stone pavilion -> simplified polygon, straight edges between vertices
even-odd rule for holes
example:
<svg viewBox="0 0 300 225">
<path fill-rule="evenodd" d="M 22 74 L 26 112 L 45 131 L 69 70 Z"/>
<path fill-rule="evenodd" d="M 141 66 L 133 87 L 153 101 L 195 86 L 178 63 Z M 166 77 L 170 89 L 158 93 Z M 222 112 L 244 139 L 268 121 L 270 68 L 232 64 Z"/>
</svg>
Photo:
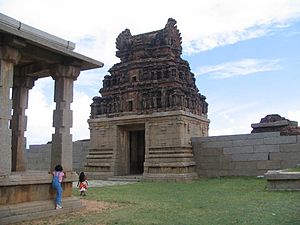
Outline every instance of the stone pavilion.
<svg viewBox="0 0 300 225">
<path fill-rule="evenodd" d="M 74 211 L 82 206 L 79 199 L 72 197 L 72 182 L 78 179 L 72 167 L 72 136 L 69 131 L 72 126 L 72 111 L 70 107 L 73 100 L 73 83 L 82 71 L 102 67 L 103 63 L 74 52 L 75 44 L 29 26 L 0 13 L 0 140 L 0 224 L 13 223 L 19 221 Z M 26 144 L 25 135 L 27 118 L 25 112 L 28 106 L 29 91 L 33 88 L 36 80 L 51 76 L 54 81 L 54 100 L 56 104 L 56 108 L 53 113 L 53 125 L 55 132 L 52 136 L 51 163 L 51 171 L 58 164 L 62 164 L 67 177 L 63 183 L 63 209 L 59 211 L 54 210 L 54 200 L 55 193 L 51 187 L 52 175 L 45 171 L 28 171 L 24 155 Z"/>
<path fill-rule="evenodd" d="M 141 175 L 144 180 L 191 180 L 196 178 L 194 155 L 192 149 L 191 136 L 207 136 L 209 123 L 207 116 L 208 105 L 205 96 L 200 94 L 195 84 L 195 78 L 190 69 L 188 62 L 181 58 L 182 49 L 181 42 L 181 36 L 174 19 L 170 18 L 163 29 L 133 36 L 128 28 L 120 33 L 116 40 L 117 56 L 121 60 L 109 70 L 110 75 L 104 76 L 103 85 L 100 91 L 101 96 L 94 97 L 91 107 L 91 114 L 89 122 L 91 144 L 86 160 L 85 170 L 90 178 L 104 178 L 116 176 Z"/>
</svg>

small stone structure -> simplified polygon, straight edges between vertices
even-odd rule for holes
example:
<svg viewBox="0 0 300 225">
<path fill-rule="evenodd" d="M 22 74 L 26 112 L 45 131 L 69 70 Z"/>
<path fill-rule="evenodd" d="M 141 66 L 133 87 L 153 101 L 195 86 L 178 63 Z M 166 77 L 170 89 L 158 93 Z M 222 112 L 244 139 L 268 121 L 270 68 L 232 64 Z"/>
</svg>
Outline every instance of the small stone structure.
<svg viewBox="0 0 300 225">
<path fill-rule="evenodd" d="M 73 99 L 73 84 L 81 71 L 101 67 L 102 63 L 74 52 L 75 44 L 36 29 L 4 15 L 0 13 L 0 140 L 0 224 L 13 223 L 17 221 L 73 211 L 81 207 L 79 199 L 71 197 L 72 182 L 78 178 L 72 167 L 72 136 L 69 131 L 72 126 L 72 111 L 70 106 Z M 50 75 L 54 80 L 55 85 L 54 92 L 54 100 L 56 104 L 56 108 L 53 113 L 53 125 L 56 131 L 52 136 L 51 160 L 50 167 L 52 171 L 57 164 L 62 164 L 67 177 L 63 183 L 64 209 L 59 212 L 54 211 L 54 193 L 51 187 L 52 175 L 47 172 L 29 172 L 26 167 L 25 152 L 26 140 L 24 136 L 26 129 L 26 114 L 29 92 L 36 80 Z"/>
<path fill-rule="evenodd" d="M 191 136 L 208 136 L 207 103 L 204 96 L 199 93 L 195 83 L 194 75 L 190 70 L 188 62 L 180 58 L 182 50 L 180 34 L 174 19 L 169 19 L 164 28 L 160 30 L 138 35 L 132 35 L 129 29 L 124 30 L 116 39 L 116 46 L 118 50 L 115 55 L 120 58 L 121 62 L 114 65 L 109 71 L 111 75 L 105 75 L 103 82 L 103 87 L 100 91 L 101 97 L 94 97 L 91 107 L 91 116 L 89 121 L 91 144 L 85 168 L 89 177 L 100 178 L 133 174 L 143 174 L 144 179 L 153 180 L 189 180 L 197 178 L 195 171 L 195 163 L 190 140 Z"/>
<path fill-rule="evenodd" d="M 274 171 L 269 171 L 264 175 L 266 180 L 267 180 L 267 189 L 271 191 L 280 191 L 284 190 L 295 191 L 300 191 L 300 172 L 291 172 L 284 170 L 278 170 Z"/>
<path fill-rule="evenodd" d="M 279 131 L 281 135 L 287 135 L 285 136 L 292 135 L 300 135 L 300 127 L 298 127 L 298 123 L 295 121 L 291 121 L 277 114 L 270 114 L 261 119 L 260 123 L 255 123 L 251 125 L 253 129 L 251 133 L 271 132 Z"/>
</svg>

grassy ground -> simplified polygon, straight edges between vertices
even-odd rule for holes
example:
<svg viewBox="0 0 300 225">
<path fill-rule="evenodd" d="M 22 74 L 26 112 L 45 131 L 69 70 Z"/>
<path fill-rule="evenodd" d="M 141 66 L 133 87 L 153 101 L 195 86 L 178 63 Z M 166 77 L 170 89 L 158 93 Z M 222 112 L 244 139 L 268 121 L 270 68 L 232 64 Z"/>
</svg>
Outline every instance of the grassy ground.
<svg viewBox="0 0 300 225">
<path fill-rule="evenodd" d="M 300 172 L 300 167 L 296 167 L 294 168 L 290 168 L 285 170 L 285 171 L 290 172 Z"/>
<path fill-rule="evenodd" d="M 64 216 L 64 222 L 58 224 L 93 224 L 152 225 L 156 224 L 167 225 L 230 225 L 234 224 L 243 225 L 300 225 L 300 192 L 269 192 L 265 190 L 266 181 L 262 179 L 250 178 L 224 178 L 220 179 L 209 179 L 196 181 L 188 184 L 180 183 L 151 183 L 145 182 L 129 185 L 95 188 L 90 188 L 86 197 L 87 200 L 93 200 L 109 203 L 115 207 L 108 207 L 100 212 L 91 212 L 84 214 L 73 214 L 69 217 Z M 74 195 L 78 195 L 78 191 L 74 189 Z"/>
</svg>

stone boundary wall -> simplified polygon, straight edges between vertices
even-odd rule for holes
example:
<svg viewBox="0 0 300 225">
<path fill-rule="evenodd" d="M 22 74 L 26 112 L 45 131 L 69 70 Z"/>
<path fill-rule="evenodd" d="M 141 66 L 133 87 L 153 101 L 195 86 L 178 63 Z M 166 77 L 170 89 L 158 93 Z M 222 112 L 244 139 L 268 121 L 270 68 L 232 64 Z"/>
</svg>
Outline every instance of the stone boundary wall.
<svg viewBox="0 0 300 225">
<path fill-rule="evenodd" d="M 280 136 L 280 132 L 265 132 L 263 133 L 259 133 L 236 135 L 221 136 L 201 137 L 193 137 L 192 140 L 193 151 L 195 159 L 197 172 L 200 177 L 236 176 L 255 176 L 262 175 L 269 170 L 284 169 L 289 167 L 293 167 L 300 163 L 300 135 L 288 136 Z"/>
<path fill-rule="evenodd" d="M 28 170 L 32 170 L 49 171 L 50 169 L 51 147 L 51 142 L 50 144 L 32 145 L 29 146 L 29 149 L 26 149 L 27 169 Z M 88 140 L 79 140 L 81 141 L 77 141 L 73 142 L 73 170 L 77 172 L 78 173 L 82 171 L 84 171 L 84 165 L 86 161 L 86 155 L 88 154 L 88 150 L 90 145 L 90 141 Z"/>
<path fill-rule="evenodd" d="M 289 167 L 294 167 L 300 163 L 300 135 L 288 136 L 280 136 L 280 132 L 266 132 L 261 133 L 221 136 L 197 137 L 192 137 L 192 142 L 194 157 L 196 164 L 196 171 L 200 177 L 238 176 L 255 176 L 262 175 L 269 170 L 285 169 Z M 44 144 L 40 145 L 32 145 L 26 150 L 26 154 L 28 170 L 40 170 L 49 171 L 50 167 L 50 158 L 51 144 Z M 73 169 L 78 173 L 84 170 L 84 166 L 90 143 L 88 139 L 73 142 Z"/>
</svg>

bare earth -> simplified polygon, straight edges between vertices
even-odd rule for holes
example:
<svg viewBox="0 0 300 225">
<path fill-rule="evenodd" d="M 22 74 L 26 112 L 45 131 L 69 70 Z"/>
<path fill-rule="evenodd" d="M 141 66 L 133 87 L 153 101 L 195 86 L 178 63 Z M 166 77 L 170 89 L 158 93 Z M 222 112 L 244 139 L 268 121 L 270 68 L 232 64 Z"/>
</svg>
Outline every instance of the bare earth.
<svg viewBox="0 0 300 225">
<path fill-rule="evenodd" d="M 82 204 L 87 207 L 84 208 L 86 209 L 83 209 L 77 212 L 67 213 L 69 214 L 63 214 L 46 218 L 33 220 L 14 224 L 17 225 L 46 225 L 44 224 L 51 225 L 56 225 L 61 224 L 68 221 L 68 218 L 84 216 L 91 212 L 99 213 L 110 208 L 114 208 L 118 206 L 115 204 L 105 202 L 95 201 L 91 200 L 81 199 Z M 103 224 L 98 224 L 101 225 L 105 225 Z"/>
</svg>

